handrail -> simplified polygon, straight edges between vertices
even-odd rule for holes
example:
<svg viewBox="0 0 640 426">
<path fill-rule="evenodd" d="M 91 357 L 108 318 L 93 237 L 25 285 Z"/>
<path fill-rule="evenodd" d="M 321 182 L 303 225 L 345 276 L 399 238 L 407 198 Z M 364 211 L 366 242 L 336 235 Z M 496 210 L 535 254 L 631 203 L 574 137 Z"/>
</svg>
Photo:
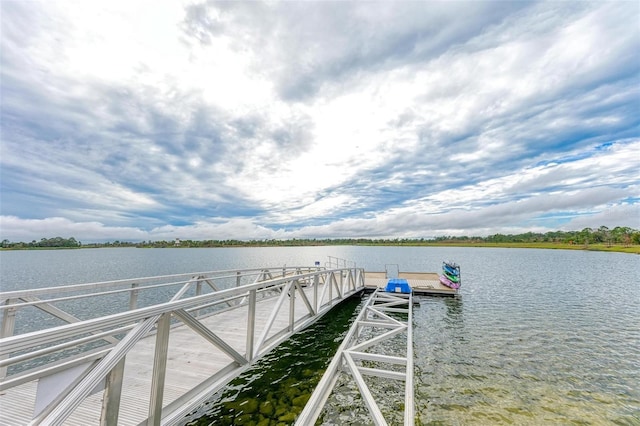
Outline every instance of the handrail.
<svg viewBox="0 0 640 426">
<path fill-rule="evenodd" d="M 325 267 L 329 269 L 338 268 L 345 268 L 349 267 L 354 268 L 356 267 L 356 263 L 353 261 L 346 259 L 336 257 L 332 256 L 328 256 L 328 259 L 326 263 L 325 262 Z"/>
<path fill-rule="evenodd" d="M 37 345 L 49 343 L 62 337 L 69 337 L 75 334 L 86 333 L 100 330 L 123 323 L 135 321 L 179 309 L 193 308 L 202 303 L 207 303 L 232 296 L 243 296 L 248 292 L 266 287 L 276 287 L 292 280 L 287 277 L 247 285 L 240 287 L 221 290 L 216 292 L 158 304 L 133 310 L 55 327 L 44 330 L 21 334 L 16 336 L 10 336 L 0 340 L 0 357 L 10 353 L 26 349 L 26 345 L 35 337 L 39 337 Z M 294 276 L 298 279 L 311 277 L 319 273 L 308 273 Z M 340 269 L 322 271 L 327 274 L 341 271 Z"/>
<path fill-rule="evenodd" d="M 110 287 L 128 286 L 134 284 L 142 284 L 162 280 L 178 278 L 186 278 L 174 282 L 164 283 L 161 285 L 174 285 L 187 282 L 195 276 L 201 276 L 210 278 L 221 279 L 237 278 L 237 273 L 241 273 L 243 277 L 256 276 L 266 272 L 271 273 L 276 272 L 280 273 L 301 270 L 316 270 L 319 268 L 306 266 L 304 267 L 297 266 L 295 267 L 280 267 L 237 269 L 215 271 L 199 272 L 154 276 L 124 279 L 80 284 L 75 284 L 51 287 L 9 291 L 0 292 L 0 301 L 6 302 L 0 305 L 0 311 L 9 307 L 6 303 L 7 300 L 31 296 L 38 296 L 44 294 L 59 294 Z M 123 288 L 122 291 L 128 291 L 145 289 L 150 287 Z M 90 296 L 97 293 L 86 293 L 81 296 Z"/>
<path fill-rule="evenodd" d="M 138 304 L 138 298 L 140 294 L 152 292 L 157 296 L 157 289 L 180 285 L 194 287 L 196 295 L 203 294 L 203 283 L 213 291 L 217 292 L 218 288 L 214 282 L 225 283 L 229 286 L 238 286 L 248 281 L 259 282 L 278 276 L 285 277 L 289 275 L 299 274 L 303 271 L 319 271 L 318 267 L 293 266 L 285 267 L 251 268 L 165 275 L 148 277 L 144 277 L 61 286 L 0 292 L 0 312 L 2 323 L 0 330 L 0 338 L 6 338 L 14 335 L 16 331 L 16 314 L 21 309 L 33 307 L 53 317 L 68 323 L 80 322 L 81 319 L 53 304 L 116 295 L 120 293 L 129 293 L 128 309 L 135 309 Z M 0 367 L 0 377 L 4 377 L 7 371 Z M 82 312 L 85 317 L 88 313 Z M 53 296 L 46 298 L 41 296 Z"/>
</svg>

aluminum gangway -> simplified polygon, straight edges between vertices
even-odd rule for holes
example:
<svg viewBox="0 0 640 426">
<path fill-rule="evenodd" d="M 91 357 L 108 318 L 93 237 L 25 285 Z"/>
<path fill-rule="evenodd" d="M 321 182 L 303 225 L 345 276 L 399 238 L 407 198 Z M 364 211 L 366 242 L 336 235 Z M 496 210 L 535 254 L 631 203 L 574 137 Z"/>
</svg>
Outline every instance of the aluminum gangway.
<svg viewBox="0 0 640 426">
<path fill-rule="evenodd" d="M 133 279 L 5 292 L 0 293 L 0 310 L 2 317 L 0 344 L 0 425 L 38 424 L 55 425 L 175 425 L 252 364 L 293 334 L 313 323 L 338 303 L 364 289 L 364 271 L 356 268 L 327 269 L 315 266 L 228 270 Z M 34 328 L 34 320 L 38 315 L 47 317 L 43 326 Z"/>
<path fill-rule="evenodd" d="M 341 379 L 356 386 L 369 414 L 369 419 L 376 425 L 388 425 L 379 403 L 392 403 L 391 411 L 397 411 L 394 407 L 403 405 L 398 400 L 387 401 L 394 398 L 392 391 L 375 389 L 368 385 L 364 377 L 367 376 L 404 382 L 404 386 L 399 386 L 396 395 L 404 395 L 403 401 L 404 409 L 402 415 L 405 426 L 412 426 L 414 422 L 414 408 L 412 320 L 413 294 L 389 293 L 377 288 L 366 302 L 359 315 L 352 325 L 326 371 L 297 420 L 295 425 L 300 426 L 314 425 L 321 415 L 333 391 Z M 397 344 L 398 337 L 406 346 Z M 398 420 L 392 424 L 400 424 Z"/>
</svg>

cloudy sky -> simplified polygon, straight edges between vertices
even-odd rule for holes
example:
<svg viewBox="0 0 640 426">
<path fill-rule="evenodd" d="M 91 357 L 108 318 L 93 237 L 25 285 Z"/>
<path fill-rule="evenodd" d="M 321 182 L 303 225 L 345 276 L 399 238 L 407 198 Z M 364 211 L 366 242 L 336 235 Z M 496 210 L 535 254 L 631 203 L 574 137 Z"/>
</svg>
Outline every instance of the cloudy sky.
<svg viewBox="0 0 640 426">
<path fill-rule="evenodd" d="M 623 226 L 640 227 L 640 2 L 357 2 L 83 1 L 1 1 L 1 238 L 20 242 L 60 236 L 88 242 L 107 240 L 318 238 L 349 237 L 430 237 L 444 235 L 478 235 Z"/>
</svg>

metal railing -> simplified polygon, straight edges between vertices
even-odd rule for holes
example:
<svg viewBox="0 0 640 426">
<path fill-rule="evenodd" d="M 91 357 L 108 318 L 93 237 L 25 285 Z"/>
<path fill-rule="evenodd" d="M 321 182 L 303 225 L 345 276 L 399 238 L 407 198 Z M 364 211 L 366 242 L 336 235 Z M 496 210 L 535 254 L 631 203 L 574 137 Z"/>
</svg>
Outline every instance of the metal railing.
<svg viewBox="0 0 640 426">
<path fill-rule="evenodd" d="M 356 268 L 356 262 L 349 260 L 332 256 L 328 256 L 328 260 L 325 262 L 325 266 L 327 269 L 350 268 Z"/>
<path fill-rule="evenodd" d="M 141 340 L 155 334 L 152 381 L 149 393 L 147 414 L 136 422 L 155 425 L 174 424 L 254 362 L 290 336 L 315 321 L 339 302 L 364 288 L 364 271 L 357 269 L 322 269 L 315 266 L 218 271 L 193 274 L 183 274 L 0 293 L 2 320 L 2 336 L 0 340 L 0 398 L 7 399 L 13 388 L 52 377 L 61 377 L 71 371 L 79 371 L 70 379 L 53 381 L 62 383 L 44 403 L 37 403 L 29 424 L 63 424 L 95 389 L 104 388 L 100 410 L 100 424 L 117 424 L 120 411 L 126 357 Z M 226 366 L 167 404 L 163 403 L 169 336 L 178 325 L 185 325 L 232 360 Z M 204 323 L 205 319 L 220 312 L 241 309 L 246 327 L 244 350 L 237 350 Z M 28 309 L 41 311 L 66 324 L 14 335 L 19 312 Z M 97 300 L 116 297 L 125 308 L 119 312 L 80 318 L 77 313 L 60 308 L 66 303 L 79 302 L 83 305 L 101 306 Z M 173 287 L 178 288 L 168 300 L 146 302 L 148 306 L 138 306 L 142 295 L 166 290 Z M 256 305 L 263 302 L 269 302 L 271 310 L 258 333 L 256 325 Z M 276 318 L 288 309 L 287 324 L 278 329 Z M 303 306 L 304 314 L 296 317 L 296 306 Z"/>
<path fill-rule="evenodd" d="M 386 379 L 404 381 L 404 426 L 414 425 L 414 414 L 412 315 L 413 300 L 411 294 L 387 293 L 377 288 L 370 297 L 350 329 L 326 371 L 297 420 L 296 425 L 304 426 L 315 424 L 322 413 L 333 390 L 340 378 L 348 377 L 352 379 L 364 402 L 373 423 L 380 426 L 388 424 L 378 403 L 382 399 L 393 398 L 389 392 L 377 392 L 369 387 L 363 376 L 371 376 Z M 406 349 L 399 354 L 388 354 L 390 344 L 383 349 L 384 343 L 400 335 L 405 335 Z M 393 317 L 394 313 L 406 314 L 406 322 Z"/>
</svg>

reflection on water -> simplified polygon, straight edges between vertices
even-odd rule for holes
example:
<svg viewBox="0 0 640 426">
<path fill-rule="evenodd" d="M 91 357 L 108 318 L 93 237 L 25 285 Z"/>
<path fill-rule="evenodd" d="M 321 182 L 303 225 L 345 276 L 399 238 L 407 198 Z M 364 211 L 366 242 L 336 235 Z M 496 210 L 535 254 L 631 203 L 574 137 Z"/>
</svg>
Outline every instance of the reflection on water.
<svg viewBox="0 0 640 426">
<path fill-rule="evenodd" d="M 455 297 L 449 297 L 443 298 L 446 308 L 446 315 L 444 319 L 451 327 L 462 327 L 463 321 L 463 301 L 461 296 L 457 296 Z"/>
</svg>

